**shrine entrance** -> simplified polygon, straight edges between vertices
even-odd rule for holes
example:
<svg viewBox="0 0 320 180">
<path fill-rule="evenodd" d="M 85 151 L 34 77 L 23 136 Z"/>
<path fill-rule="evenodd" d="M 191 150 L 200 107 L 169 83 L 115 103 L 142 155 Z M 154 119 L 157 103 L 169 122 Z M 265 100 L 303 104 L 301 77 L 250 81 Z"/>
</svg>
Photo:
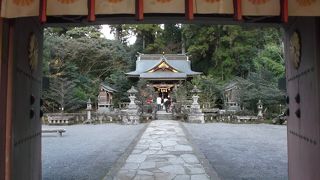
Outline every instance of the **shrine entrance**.
<svg viewBox="0 0 320 180">
<path fill-rule="evenodd" d="M 42 115 L 41 106 L 41 65 L 43 33 L 44 25 L 49 26 L 79 25 L 98 24 L 123 23 L 186 23 L 233 24 L 250 24 L 282 26 L 285 32 L 284 40 L 285 45 L 287 94 L 288 112 L 288 137 L 289 179 L 320 179 L 320 92 L 320 16 L 319 12 L 320 2 L 316 0 L 302 0 L 243 1 L 239 0 L 221 1 L 218 6 L 205 4 L 205 1 L 180 0 L 171 2 L 166 8 L 153 7 L 156 2 L 139 0 L 119 1 L 126 4 L 107 6 L 94 6 L 95 1 L 74 1 L 75 5 L 66 4 L 62 5 L 54 1 L 41 1 L 16 1 L 2 0 L 0 27 L 0 53 L 1 57 L 0 88 L 0 179 L 8 180 L 12 179 L 41 180 L 41 123 L 40 119 Z M 105 2 L 96 0 L 97 4 Z M 206 1 L 208 3 L 216 1 Z"/>
<path fill-rule="evenodd" d="M 156 92 L 158 92 L 158 96 L 162 98 L 166 98 L 170 97 L 171 92 L 172 94 L 173 88 L 176 86 L 173 84 L 154 84 L 151 86 L 153 86 Z"/>
</svg>

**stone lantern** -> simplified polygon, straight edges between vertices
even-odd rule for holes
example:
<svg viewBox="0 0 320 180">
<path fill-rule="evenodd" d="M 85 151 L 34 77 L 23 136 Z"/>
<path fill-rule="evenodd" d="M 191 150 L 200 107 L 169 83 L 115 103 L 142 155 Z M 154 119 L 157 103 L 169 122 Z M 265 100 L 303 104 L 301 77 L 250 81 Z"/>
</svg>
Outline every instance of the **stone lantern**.
<svg viewBox="0 0 320 180">
<path fill-rule="evenodd" d="M 131 90 L 130 88 L 127 92 L 129 95 L 130 102 L 129 105 L 129 109 L 137 108 L 137 105 L 135 103 L 136 95 L 138 92 L 134 87 L 133 85 L 131 88 Z"/>
<path fill-rule="evenodd" d="M 127 92 L 129 95 L 130 102 L 127 110 L 126 111 L 126 118 L 123 118 L 123 122 L 126 124 L 138 124 L 140 119 L 138 113 L 138 107 L 135 103 L 136 95 L 138 93 L 138 89 L 137 91 L 133 86 Z"/>
<path fill-rule="evenodd" d="M 204 123 L 204 115 L 201 110 L 200 105 L 198 102 L 199 96 L 198 94 L 202 92 L 195 86 L 194 87 L 191 91 L 191 92 L 193 95 L 192 97 L 193 101 L 191 107 L 190 112 L 188 116 L 188 122 L 197 123 Z"/>
<path fill-rule="evenodd" d="M 196 87 L 198 86 L 194 86 L 194 87 L 191 91 L 192 95 L 193 94 L 192 98 L 193 100 L 193 104 L 192 102 L 191 108 L 192 110 L 196 110 L 200 112 L 201 112 L 200 106 L 198 102 L 199 96 L 198 94 L 201 93 L 201 90 Z"/>
<path fill-rule="evenodd" d="M 257 117 L 259 118 L 257 119 L 262 119 L 263 118 L 263 114 L 262 111 L 263 109 L 263 105 L 260 99 L 257 104 L 258 113 Z"/>
</svg>

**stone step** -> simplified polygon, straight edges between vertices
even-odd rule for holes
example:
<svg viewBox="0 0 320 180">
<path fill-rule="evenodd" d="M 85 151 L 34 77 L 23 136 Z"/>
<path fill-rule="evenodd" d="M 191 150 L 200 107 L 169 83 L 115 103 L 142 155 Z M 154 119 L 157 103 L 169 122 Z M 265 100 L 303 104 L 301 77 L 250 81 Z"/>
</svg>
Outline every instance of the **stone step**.
<svg viewBox="0 0 320 180">
<path fill-rule="evenodd" d="M 168 113 L 165 111 L 157 111 L 156 115 L 156 119 L 159 120 L 172 120 L 173 118 L 172 113 Z"/>
</svg>

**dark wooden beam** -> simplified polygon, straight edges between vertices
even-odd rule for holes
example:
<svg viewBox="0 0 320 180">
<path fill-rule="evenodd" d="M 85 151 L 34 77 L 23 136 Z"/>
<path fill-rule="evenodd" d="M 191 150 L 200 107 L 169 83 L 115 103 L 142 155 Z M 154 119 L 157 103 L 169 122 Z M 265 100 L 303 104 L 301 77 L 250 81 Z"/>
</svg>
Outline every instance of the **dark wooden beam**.
<svg viewBox="0 0 320 180">
<path fill-rule="evenodd" d="M 234 12 L 234 19 L 238 21 L 241 21 L 243 19 L 242 14 L 242 3 L 241 5 L 242 1 L 241 3 L 242 0 L 233 0 Z"/>
<path fill-rule="evenodd" d="M 5 177 L 5 133 L 5 129 L 6 123 L 5 125 L 6 119 L 6 93 L 7 87 L 6 89 L 7 75 L 7 60 L 4 56 L 5 43 L 4 43 L 7 36 L 4 30 L 4 19 L 0 17 L 0 64 L 0 88 L 0 117 L 0 130 L 1 128 L 0 135 L 0 180 L 3 180 Z"/>
<path fill-rule="evenodd" d="M 40 3 L 40 13 L 39 17 L 40 15 L 39 19 L 40 17 L 40 22 L 43 23 L 47 22 L 47 14 L 46 16 L 47 10 L 47 0 L 41 0 Z"/>
<path fill-rule="evenodd" d="M 143 0 L 136 0 L 136 16 L 137 20 L 141 21 L 142 20 L 144 19 L 144 5 Z"/>
<path fill-rule="evenodd" d="M 185 13 L 187 20 L 193 20 L 194 18 L 194 11 L 193 11 L 194 9 L 193 4 L 193 0 L 185 0 Z"/>
<path fill-rule="evenodd" d="M 281 3 L 281 21 L 285 23 L 289 22 L 288 21 L 288 0 L 282 0 L 280 1 Z"/>
<path fill-rule="evenodd" d="M 7 82 L 5 87 L 2 87 L 7 89 L 6 92 L 7 98 L 6 96 L 5 102 L 6 100 L 6 117 L 5 122 L 6 120 L 5 135 L 5 180 L 11 180 L 12 178 L 12 167 L 13 135 L 13 126 L 12 128 L 13 122 L 13 73 L 14 61 L 13 57 L 14 49 L 14 27 L 13 20 L 10 20 L 9 22 L 8 39 L 8 43 L 7 41 L 8 46 L 7 51 L 7 79 L 6 77 Z"/>
<path fill-rule="evenodd" d="M 96 21 L 95 10 L 95 0 L 88 0 L 88 20 L 89 22 L 93 22 Z"/>
</svg>

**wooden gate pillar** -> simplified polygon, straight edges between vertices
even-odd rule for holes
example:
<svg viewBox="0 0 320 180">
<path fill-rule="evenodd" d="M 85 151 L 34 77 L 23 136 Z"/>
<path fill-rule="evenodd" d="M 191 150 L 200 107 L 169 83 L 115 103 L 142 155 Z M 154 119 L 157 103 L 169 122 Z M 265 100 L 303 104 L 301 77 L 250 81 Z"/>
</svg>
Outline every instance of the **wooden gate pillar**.
<svg viewBox="0 0 320 180">
<path fill-rule="evenodd" d="M 302 179 L 307 180 L 320 179 L 320 173 L 319 169 L 320 165 L 320 50 L 320 18 L 300 17 L 301 18 L 290 19 L 288 26 L 285 29 L 286 71 L 288 95 L 287 101 L 289 108 L 288 115 L 288 147 L 289 179 L 294 180 L 301 180 Z"/>
<path fill-rule="evenodd" d="M 4 33 L 6 33 L 2 41 L 3 47 L 1 63 L 1 94 L 0 92 L 1 103 L 6 104 L 1 107 L 1 117 L 4 117 L 0 127 L 4 124 L 5 135 L 0 137 L 5 139 L 5 145 L 1 144 L 1 151 L 5 151 L 4 176 L 0 177 L 6 180 L 18 180 L 22 179 L 31 180 L 41 180 L 41 130 L 40 105 L 42 77 L 41 70 L 41 66 L 43 35 L 43 28 L 38 22 L 38 18 L 20 18 L 12 20 L 5 20 L 4 25 Z"/>
</svg>

